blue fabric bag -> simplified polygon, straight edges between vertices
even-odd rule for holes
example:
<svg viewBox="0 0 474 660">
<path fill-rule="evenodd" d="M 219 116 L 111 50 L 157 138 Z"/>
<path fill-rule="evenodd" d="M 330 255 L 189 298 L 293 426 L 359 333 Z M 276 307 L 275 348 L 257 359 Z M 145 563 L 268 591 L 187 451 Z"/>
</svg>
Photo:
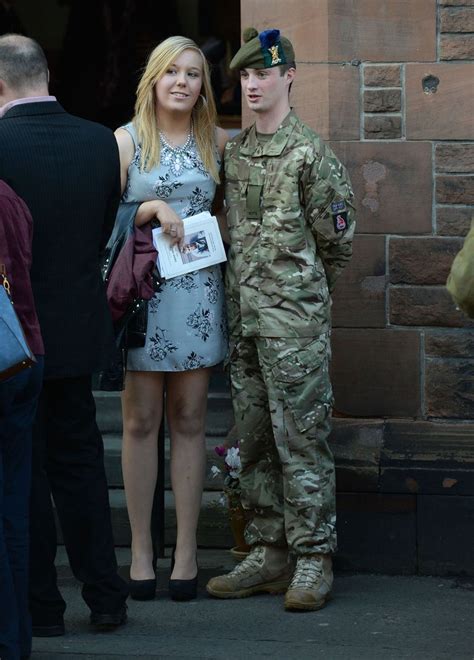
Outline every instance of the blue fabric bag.
<svg viewBox="0 0 474 660">
<path fill-rule="evenodd" d="M 29 346 L 25 337 L 21 323 L 17 315 L 12 301 L 10 295 L 10 286 L 6 275 L 5 268 L 2 264 L 0 267 L 0 381 L 3 381 L 13 376 L 24 369 L 31 367 L 37 361 Z"/>
</svg>

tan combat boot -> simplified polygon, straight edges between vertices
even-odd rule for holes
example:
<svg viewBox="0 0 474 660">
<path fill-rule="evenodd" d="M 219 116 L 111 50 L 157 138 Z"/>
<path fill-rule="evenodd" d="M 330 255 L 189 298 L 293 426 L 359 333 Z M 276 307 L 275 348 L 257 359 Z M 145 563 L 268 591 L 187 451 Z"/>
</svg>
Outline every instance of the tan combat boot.
<svg viewBox="0 0 474 660">
<path fill-rule="evenodd" d="M 240 598 L 249 596 L 253 594 L 266 592 L 271 593 L 280 593 L 285 591 L 290 583 L 293 567 L 288 557 L 288 550 L 271 546 L 258 545 L 252 548 L 249 554 L 229 574 L 212 578 L 208 583 L 206 589 L 210 595 L 220 598 Z"/>
<path fill-rule="evenodd" d="M 290 610 L 316 610 L 322 608 L 330 598 L 333 581 L 332 563 L 331 556 L 318 554 L 319 555 L 307 555 L 298 557 L 295 573 L 285 597 L 285 609 Z"/>
</svg>

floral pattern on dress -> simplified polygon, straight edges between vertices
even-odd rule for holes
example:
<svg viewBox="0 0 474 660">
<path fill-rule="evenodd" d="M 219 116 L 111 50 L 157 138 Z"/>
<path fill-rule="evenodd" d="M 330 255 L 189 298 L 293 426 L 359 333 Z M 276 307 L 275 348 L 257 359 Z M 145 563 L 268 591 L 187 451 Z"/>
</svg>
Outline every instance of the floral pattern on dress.
<svg viewBox="0 0 474 660">
<path fill-rule="evenodd" d="M 178 347 L 172 342 L 165 337 L 165 331 L 159 328 L 156 331 L 150 338 L 148 348 L 148 353 L 153 360 L 160 361 L 164 359 L 169 354 L 177 350 Z"/>
<path fill-rule="evenodd" d="M 186 358 L 183 362 L 182 366 L 184 370 L 190 370 L 200 368 L 205 365 L 203 356 L 199 355 L 193 351 Z"/>
<path fill-rule="evenodd" d="M 153 187 L 153 189 L 158 198 L 165 199 L 171 196 L 174 190 L 176 190 L 182 186 L 182 183 L 171 179 L 170 171 L 163 176 L 159 176 L 159 181 L 157 181 Z"/>
<path fill-rule="evenodd" d="M 212 323 L 214 316 L 210 309 L 204 309 L 200 303 L 193 313 L 188 316 L 186 322 L 187 326 L 194 330 L 194 334 L 205 342 L 209 337 L 212 331 Z"/>
<path fill-rule="evenodd" d="M 143 348 L 131 348 L 128 352 L 127 368 L 133 371 L 176 372 L 208 367 L 220 363 L 227 352 L 227 330 L 225 322 L 224 291 L 220 266 L 213 266 L 167 280 L 148 304 L 148 319 L 146 343 Z M 215 181 L 205 169 L 199 154 L 195 140 L 191 134 L 189 142 L 171 153 L 161 146 L 159 163 L 155 163 L 148 171 L 140 167 L 139 159 L 144 150 L 136 147 L 133 162 L 129 169 L 125 198 L 128 203 L 155 200 L 160 196 L 180 218 L 210 210 L 216 187 Z M 134 144 L 138 145 L 138 136 L 133 123 L 123 126 L 132 137 Z M 152 225 L 160 225 L 156 220 Z"/>
<path fill-rule="evenodd" d="M 133 165 L 139 169 L 140 165 L 142 150 L 141 144 L 138 144 L 135 149 L 134 155 L 131 161 L 131 165 Z"/>
<path fill-rule="evenodd" d="M 192 274 L 187 274 L 173 278 L 169 282 L 169 286 L 177 290 L 184 290 L 188 292 L 194 289 L 197 289 L 198 287 Z"/>
<path fill-rule="evenodd" d="M 161 298 L 157 295 L 155 295 L 152 299 L 148 301 L 148 311 L 153 314 L 157 312 L 161 301 Z"/>
<path fill-rule="evenodd" d="M 188 206 L 184 209 L 183 213 L 183 217 L 187 217 L 192 216 L 205 211 L 208 211 L 212 203 L 212 199 L 204 192 L 197 186 L 192 192 L 190 197 L 188 201 L 189 202 Z"/>
<path fill-rule="evenodd" d="M 216 280 L 212 277 L 210 275 L 204 283 L 204 287 L 205 287 L 204 291 L 206 299 L 212 304 L 216 304 L 218 301 L 218 288 Z"/>
</svg>

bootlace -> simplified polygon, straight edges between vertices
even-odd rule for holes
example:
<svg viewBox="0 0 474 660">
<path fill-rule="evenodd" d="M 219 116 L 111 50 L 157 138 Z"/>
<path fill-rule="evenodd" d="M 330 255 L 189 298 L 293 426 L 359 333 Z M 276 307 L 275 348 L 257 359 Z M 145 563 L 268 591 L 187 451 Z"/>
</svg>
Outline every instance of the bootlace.
<svg viewBox="0 0 474 660">
<path fill-rule="evenodd" d="M 252 572 L 260 569 L 262 565 L 264 552 L 264 546 L 257 546 L 232 570 L 231 574 L 237 576 L 243 573 L 247 573 L 250 571 Z"/>
<path fill-rule="evenodd" d="M 314 557 L 300 557 L 297 561 L 297 565 L 290 587 L 291 589 L 300 588 L 313 588 L 320 580 L 323 574 L 322 563 L 321 559 Z"/>
</svg>

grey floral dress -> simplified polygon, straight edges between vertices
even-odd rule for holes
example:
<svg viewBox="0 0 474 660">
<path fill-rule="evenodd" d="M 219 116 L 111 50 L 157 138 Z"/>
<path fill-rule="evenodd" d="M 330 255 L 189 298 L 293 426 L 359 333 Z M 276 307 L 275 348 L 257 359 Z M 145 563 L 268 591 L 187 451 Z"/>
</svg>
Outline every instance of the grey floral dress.
<svg viewBox="0 0 474 660">
<path fill-rule="evenodd" d="M 218 265 L 168 280 L 148 304 L 148 324 L 145 347 L 129 349 L 127 367 L 131 371 L 183 371 L 212 366 L 222 361 L 226 356 L 228 341 L 221 267 Z M 130 133 L 135 145 L 135 154 L 129 167 L 127 184 L 121 201 L 141 202 L 157 199 L 164 200 L 182 219 L 210 209 L 215 191 L 215 182 L 204 167 L 197 150 L 194 139 L 191 135 L 184 147 L 173 148 L 162 140 L 160 163 L 148 172 L 139 172 L 140 147 L 134 125 L 130 123 L 122 127 Z"/>
</svg>

